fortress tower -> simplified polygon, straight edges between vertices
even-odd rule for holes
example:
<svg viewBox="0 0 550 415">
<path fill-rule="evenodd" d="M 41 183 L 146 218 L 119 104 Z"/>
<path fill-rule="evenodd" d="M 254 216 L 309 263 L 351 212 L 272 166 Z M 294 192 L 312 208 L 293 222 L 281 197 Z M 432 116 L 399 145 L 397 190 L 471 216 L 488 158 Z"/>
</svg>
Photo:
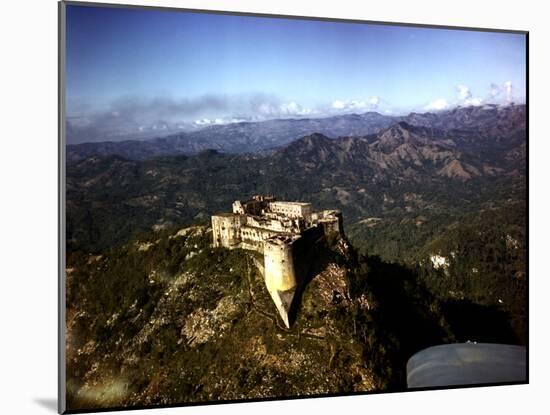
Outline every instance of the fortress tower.
<svg viewBox="0 0 550 415">
<path fill-rule="evenodd" d="M 212 216 L 213 246 L 232 249 L 239 248 L 257 251 L 264 255 L 264 277 L 266 286 L 285 325 L 290 328 L 289 314 L 297 290 L 302 282 L 302 268 L 295 261 L 305 260 L 307 253 L 319 239 L 331 233 L 343 234 L 342 219 L 341 212 L 334 210 L 314 212 L 311 203 L 278 201 L 272 196 L 258 195 L 247 201 L 234 201 L 232 213 L 223 213 Z"/>
<path fill-rule="evenodd" d="M 298 285 L 295 272 L 292 245 L 293 240 L 297 236 L 291 237 L 279 235 L 268 239 L 264 243 L 264 277 L 267 288 L 286 326 L 290 327 L 288 314 Z"/>
</svg>

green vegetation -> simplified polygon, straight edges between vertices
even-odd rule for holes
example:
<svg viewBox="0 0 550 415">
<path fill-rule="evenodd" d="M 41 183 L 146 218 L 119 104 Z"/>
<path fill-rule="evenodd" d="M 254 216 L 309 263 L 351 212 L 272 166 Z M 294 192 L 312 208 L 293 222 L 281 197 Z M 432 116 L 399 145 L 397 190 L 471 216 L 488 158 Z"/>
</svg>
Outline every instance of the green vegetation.
<svg viewBox="0 0 550 415">
<path fill-rule="evenodd" d="M 230 155 L 208 150 L 195 156 L 177 156 L 135 161 L 114 157 L 91 157 L 68 166 L 67 181 L 67 350 L 69 407 L 81 409 L 96 406 L 150 404 L 381 390 L 405 390 L 405 363 L 415 353 L 431 345 L 468 341 L 527 344 L 527 262 L 525 152 L 524 132 L 520 122 L 508 136 L 509 128 L 453 132 L 454 146 L 440 132 L 400 125 L 394 136 L 333 140 L 315 134 L 267 155 Z M 331 233 L 311 256 L 310 282 L 303 288 L 292 329 L 283 327 L 255 264 L 262 256 L 241 250 L 213 249 L 207 226 L 213 213 L 227 210 L 234 200 L 260 193 L 273 194 L 281 199 L 310 201 L 318 209 L 341 209 L 350 244 Z M 406 158 L 411 154 L 427 154 L 420 165 Z M 450 177 L 440 172 L 451 165 L 457 167 Z M 470 166 L 476 174 L 465 176 L 463 166 Z M 432 133 L 427 144 L 417 133 Z"/>
<path fill-rule="evenodd" d="M 448 259 L 448 266 L 444 269 L 435 269 L 427 264 L 419 268 L 419 276 L 433 294 L 446 303 L 449 309 L 457 313 L 455 325 L 475 324 L 484 315 L 472 313 L 473 309 L 466 306 L 465 302 L 489 308 L 491 313 L 503 315 L 510 323 L 508 331 L 502 330 L 502 342 L 526 344 L 527 330 L 527 258 L 525 206 L 520 202 L 503 208 L 483 211 L 476 215 L 469 215 L 424 248 L 424 258 L 430 253 L 436 253 Z M 498 337 L 498 327 L 488 331 L 487 336 Z"/>
<path fill-rule="evenodd" d="M 290 331 L 282 325 L 260 274 L 253 263 L 257 255 L 239 250 L 214 249 L 210 247 L 211 234 L 203 226 L 180 231 L 153 233 L 98 256 L 73 252 L 68 259 L 68 393 L 69 407 L 83 409 L 102 405 L 125 405 L 167 403 L 344 392 L 374 389 L 377 381 L 363 363 L 363 346 L 356 338 L 348 322 L 349 310 L 340 300 L 344 293 L 335 297 L 316 282 L 307 286 L 307 306 L 299 310 L 297 320 Z M 106 392 L 115 384 L 125 392 L 111 395 Z M 325 259 L 343 256 L 327 248 Z M 341 250 L 341 244 L 334 240 L 334 249 Z"/>
</svg>

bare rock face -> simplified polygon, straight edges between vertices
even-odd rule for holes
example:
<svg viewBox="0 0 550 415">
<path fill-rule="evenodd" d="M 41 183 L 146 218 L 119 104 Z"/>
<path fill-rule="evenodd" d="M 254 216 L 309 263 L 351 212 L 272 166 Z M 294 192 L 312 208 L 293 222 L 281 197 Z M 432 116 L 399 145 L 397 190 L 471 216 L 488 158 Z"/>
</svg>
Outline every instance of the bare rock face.
<svg viewBox="0 0 550 415">
<path fill-rule="evenodd" d="M 475 167 L 465 163 L 461 163 L 461 162 L 455 159 L 447 164 L 442 169 L 437 172 L 438 175 L 447 177 L 451 178 L 455 178 L 463 181 L 468 180 L 481 174 L 479 170 Z"/>
</svg>

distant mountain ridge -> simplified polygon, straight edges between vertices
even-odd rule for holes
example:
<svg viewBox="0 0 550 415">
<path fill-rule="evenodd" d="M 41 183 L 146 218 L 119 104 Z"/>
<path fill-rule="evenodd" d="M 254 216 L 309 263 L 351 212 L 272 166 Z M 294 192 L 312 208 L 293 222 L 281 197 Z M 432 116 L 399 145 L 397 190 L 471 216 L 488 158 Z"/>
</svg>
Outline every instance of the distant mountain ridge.
<svg viewBox="0 0 550 415">
<path fill-rule="evenodd" d="M 301 138 L 274 153 L 271 160 L 298 175 L 300 171 L 308 171 L 329 168 L 335 173 L 351 175 L 343 183 L 353 183 L 351 176 L 363 175 L 365 182 L 378 177 L 385 177 L 394 180 L 404 178 L 418 182 L 432 180 L 438 176 L 465 181 L 485 174 L 492 175 L 504 171 L 496 159 L 494 167 L 489 160 L 481 160 L 474 151 L 470 153 L 459 136 L 455 138 L 453 133 L 427 127 L 417 127 L 402 121 L 374 135 L 363 137 L 346 137 L 332 139 L 317 133 Z"/>
<path fill-rule="evenodd" d="M 323 118 L 279 119 L 256 122 L 242 122 L 209 126 L 197 131 L 177 134 L 142 141 L 136 140 L 127 140 L 118 142 L 112 141 L 77 144 L 67 146 L 67 161 L 72 162 L 80 160 L 93 155 L 109 155 L 114 154 L 135 160 L 141 160 L 161 155 L 194 154 L 207 149 L 215 149 L 222 152 L 231 153 L 254 153 L 283 146 L 300 137 L 317 132 L 334 138 L 346 135 L 365 135 L 374 133 L 395 123 L 394 117 L 382 115 L 375 112 L 368 112 L 363 114 L 348 114 Z"/>
<path fill-rule="evenodd" d="M 504 107 L 490 105 L 479 107 L 460 107 L 452 110 L 435 113 L 426 113 L 422 114 L 412 113 L 404 117 L 383 115 L 375 112 L 369 112 L 362 114 L 349 114 L 320 118 L 298 119 L 280 119 L 257 122 L 244 122 L 206 127 L 198 131 L 141 141 L 131 140 L 116 142 L 108 142 L 86 143 L 67 146 L 67 163 L 73 163 L 94 155 L 118 155 L 131 160 L 143 160 L 160 156 L 183 154 L 195 154 L 208 149 L 214 149 L 221 152 L 238 154 L 247 153 L 257 153 L 282 147 L 301 137 L 315 133 L 319 133 L 331 138 L 355 136 L 366 136 L 375 134 L 399 122 L 404 122 L 413 126 L 449 130 L 463 130 L 463 134 L 471 134 L 495 136 L 497 134 L 507 134 L 511 131 L 525 129 L 525 105 L 516 105 Z"/>
</svg>

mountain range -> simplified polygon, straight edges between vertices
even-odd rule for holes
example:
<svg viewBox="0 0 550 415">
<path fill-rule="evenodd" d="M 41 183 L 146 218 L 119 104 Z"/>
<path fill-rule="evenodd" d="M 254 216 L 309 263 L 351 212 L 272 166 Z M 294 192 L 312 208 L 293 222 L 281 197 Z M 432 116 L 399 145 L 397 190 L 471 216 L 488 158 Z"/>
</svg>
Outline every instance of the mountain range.
<svg viewBox="0 0 550 415">
<path fill-rule="evenodd" d="M 372 112 L 340 115 L 323 118 L 279 119 L 257 122 L 243 122 L 221 125 L 212 125 L 197 131 L 177 134 L 152 139 L 97 142 L 72 145 L 67 145 L 67 162 L 72 163 L 93 155 L 116 155 L 135 160 L 142 160 L 163 155 L 194 154 L 209 149 L 213 149 L 227 153 L 255 153 L 275 149 L 286 145 L 302 136 L 318 133 L 334 138 L 345 136 L 362 136 L 374 134 L 399 122 L 405 122 L 412 125 L 449 130 L 464 130 L 469 133 L 475 132 L 482 136 L 499 134 L 525 127 L 525 105 L 500 106 L 490 105 L 477 107 L 459 107 L 452 110 L 435 113 L 412 113 L 406 116 L 390 116 Z"/>
<path fill-rule="evenodd" d="M 174 224 L 182 225 L 207 220 L 212 213 L 225 210 L 234 200 L 260 193 L 277 195 L 281 199 L 310 201 L 320 208 L 340 208 L 351 226 L 372 217 L 398 218 L 425 223 L 442 214 L 449 220 L 466 212 L 523 198 L 525 190 L 526 128 L 521 116 L 525 107 L 456 110 L 454 118 L 468 111 L 481 125 L 474 129 L 471 119 L 467 128 L 448 130 L 413 125 L 401 121 L 374 134 L 358 137 L 344 137 L 333 139 L 319 133 L 310 134 L 268 153 L 246 154 L 223 153 L 212 149 L 189 155 L 172 155 L 138 160 L 125 158 L 119 155 L 95 155 L 67 165 L 67 235 L 69 245 L 75 248 L 100 249 L 123 241 L 136 232 L 157 229 Z M 508 114 L 490 125 L 485 117 L 488 112 Z"/>
<path fill-rule="evenodd" d="M 371 113 L 318 120 L 280 120 L 209 127 L 194 134 L 151 140 L 69 146 L 66 174 L 67 329 L 68 399 L 70 408 L 85 409 L 102 406 L 144 405 L 406 389 L 406 362 L 414 353 L 433 345 L 468 341 L 494 343 L 525 344 L 527 340 L 527 115 L 525 106 L 459 108 L 444 112 L 391 117 Z M 316 209 L 341 209 L 346 238 L 328 241 L 316 260 L 292 329 L 281 327 L 252 252 L 211 247 L 210 214 L 229 211 L 234 200 L 246 199 L 255 194 L 272 194 L 281 200 L 310 201 Z"/>
</svg>

